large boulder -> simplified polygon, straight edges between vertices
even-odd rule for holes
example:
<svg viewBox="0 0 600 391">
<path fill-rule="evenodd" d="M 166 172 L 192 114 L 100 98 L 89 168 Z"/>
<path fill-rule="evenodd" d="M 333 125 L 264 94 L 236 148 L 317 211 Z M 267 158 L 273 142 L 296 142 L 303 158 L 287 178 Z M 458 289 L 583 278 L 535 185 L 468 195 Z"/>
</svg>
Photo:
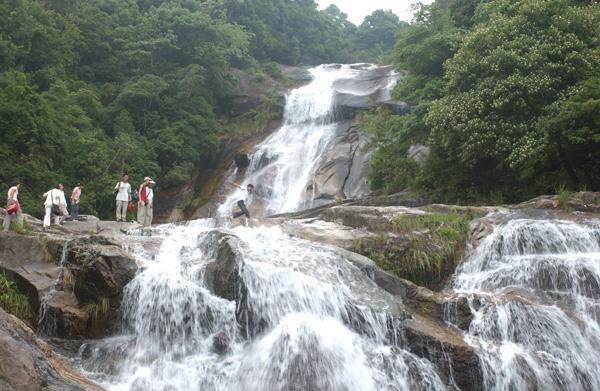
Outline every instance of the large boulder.
<svg viewBox="0 0 600 391">
<path fill-rule="evenodd" d="M 334 103 L 336 111 L 336 115 L 338 119 L 349 119 L 354 117 L 358 111 L 367 109 L 391 100 L 390 94 L 391 88 L 400 76 L 394 72 L 392 66 L 382 67 L 374 67 L 367 65 L 362 66 L 358 65 L 362 73 L 351 75 L 347 78 L 342 78 L 335 81 L 333 86 L 334 92 Z"/>
<path fill-rule="evenodd" d="M 137 268 L 136 261 L 121 249 L 117 242 L 98 236 L 91 237 L 58 233 L 22 235 L 8 232 L 0 234 L 0 270 L 15 282 L 19 290 L 27 295 L 36 317 L 34 321 L 39 333 L 49 337 L 72 338 L 80 338 L 103 335 L 111 329 L 112 321 L 116 320 L 124 287 L 135 275 Z"/>
<path fill-rule="evenodd" d="M 421 357 L 425 358 L 435 364 L 449 383 L 453 381 L 460 390 L 483 390 L 483 374 L 477 350 L 465 342 L 463 333 L 459 330 L 419 315 L 412 315 L 410 319 L 405 321 L 403 330 L 406 345 L 410 351 Z"/>
<path fill-rule="evenodd" d="M 335 137 L 331 146 L 321 158 L 321 162 L 316 169 L 313 182 L 308 185 L 307 193 L 319 200 L 329 200 L 364 197 L 370 193 L 369 185 L 367 180 L 368 162 L 372 154 L 372 149 L 368 148 L 368 137 L 354 127 L 352 122 L 346 121 L 336 124 Z"/>
<path fill-rule="evenodd" d="M 239 300 L 244 290 L 243 283 L 241 279 L 241 272 L 244 262 L 240 250 L 244 243 L 237 237 L 218 231 L 214 231 L 209 234 L 209 239 L 204 240 L 217 241 L 215 259 L 207 265 L 204 274 L 204 280 L 207 288 L 214 294 L 225 299 L 233 301 Z"/>
<path fill-rule="evenodd" d="M 95 390 L 99 391 L 103 389 L 84 377 L 57 355 L 53 351 L 48 344 L 37 338 L 34 332 L 20 320 L 0 309 L 0 389 L 8 391 L 32 391 Z"/>
<path fill-rule="evenodd" d="M 259 319 L 249 306 L 248 301 L 248 292 L 242 277 L 244 265 L 243 256 L 241 252 L 244 245 L 240 239 L 233 235 L 217 230 L 210 232 L 204 240 L 215 245 L 208 247 L 216 249 L 212 255 L 215 259 L 207 265 L 204 272 L 204 281 L 207 288 L 214 294 L 222 298 L 236 302 L 236 319 L 242 335 L 248 338 L 256 335 L 263 331 L 266 327 L 266 323 L 264 319 Z"/>
<path fill-rule="evenodd" d="M 433 362 L 441 371 L 447 382 L 452 379 L 460 389 L 481 389 L 483 380 L 480 364 L 476 349 L 465 342 L 463 333 L 459 328 L 449 325 L 447 321 L 453 321 L 464 330 L 468 329 L 473 316 L 466 297 L 450 296 L 431 291 L 382 270 L 372 261 L 357 254 L 352 255 L 347 252 L 347 259 L 365 273 L 380 287 L 403 302 L 404 310 L 400 313 L 393 314 L 395 318 L 401 320 L 402 328 L 402 339 L 406 347 L 412 352 Z"/>
</svg>

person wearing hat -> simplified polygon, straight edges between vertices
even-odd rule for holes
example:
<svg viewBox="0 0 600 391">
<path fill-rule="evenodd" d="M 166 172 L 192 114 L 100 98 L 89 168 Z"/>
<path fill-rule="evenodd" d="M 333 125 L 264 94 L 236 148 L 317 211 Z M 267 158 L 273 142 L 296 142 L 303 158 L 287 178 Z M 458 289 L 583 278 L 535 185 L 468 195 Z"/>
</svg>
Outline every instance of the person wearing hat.
<svg viewBox="0 0 600 391">
<path fill-rule="evenodd" d="M 138 191 L 139 195 L 138 208 L 138 223 L 145 227 L 150 226 L 152 222 L 153 216 L 153 189 L 155 182 L 149 177 L 145 177 L 143 182 L 140 186 Z"/>
</svg>

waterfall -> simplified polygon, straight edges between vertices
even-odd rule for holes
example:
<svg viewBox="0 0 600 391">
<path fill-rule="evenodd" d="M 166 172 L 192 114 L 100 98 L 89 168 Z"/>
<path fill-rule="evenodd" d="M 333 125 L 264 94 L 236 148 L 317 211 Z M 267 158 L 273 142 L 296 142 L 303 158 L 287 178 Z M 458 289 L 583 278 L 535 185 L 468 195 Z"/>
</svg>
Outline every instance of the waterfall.
<svg viewBox="0 0 600 391">
<path fill-rule="evenodd" d="M 402 313 L 401 303 L 380 288 L 336 249 L 288 236 L 278 227 L 237 227 L 230 230 L 215 230 L 212 220 L 199 220 L 184 226 L 160 228 L 151 239 L 162 238 L 163 243 L 158 254 L 151 259 L 138 256 L 143 271 L 127 286 L 123 305 L 124 337 L 113 338 L 87 352 L 84 367 L 110 390 L 349 390 L 444 390 L 445 386 L 431 363 L 402 349 L 400 320 L 390 315 Z M 216 231 L 239 238 L 243 264 L 239 275 L 247 293 L 245 307 L 260 324 L 246 333 L 236 314 L 241 304 L 213 295 L 206 286 L 204 274 L 215 256 L 215 241 L 210 238 Z"/>
<path fill-rule="evenodd" d="M 596 221 L 577 223 L 571 221 L 526 219 L 518 218 L 502 223 L 470 253 L 457 271 L 452 286 L 453 291 L 470 296 L 474 317 L 467 334 L 468 341 L 479 348 L 484 371 L 485 388 L 489 390 L 600 390 L 600 252 L 600 223 Z"/>
<path fill-rule="evenodd" d="M 140 245 L 130 248 L 140 266 L 137 276 L 126 286 L 122 308 L 122 332 L 116 336 L 81 346 L 81 368 L 109 390 L 306 391 L 456 390 L 451 372 L 442 380 L 440 368 L 407 350 L 402 324 L 406 314 L 402 302 L 377 286 L 345 251 L 286 235 L 279 226 L 232 226 L 223 220 L 202 219 L 181 224 L 154 228 L 151 236 L 139 236 Z M 448 287 L 449 294 L 467 297 L 473 316 L 464 338 L 480 356 L 485 390 L 600 390 L 600 222 L 581 219 L 577 222 L 498 214 L 493 232 L 467 253 Z M 313 82 L 288 93 L 283 126 L 258 146 L 244 175 L 244 183 L 254 183 L 265 213 L 292 211 L 310 206 L 314 196 L 307 187 L 324 152 L 330 147 L 336 119 L 336 94 L 373 95 L 372 83 L 363 73 L 365 66 L 322 66 L 312 69 Z M 218 210 L 226 217 L 240 194 L 234 190 Z M 210 281 L 215 267 L 232 267 L 218 280 L 219 292 Z M 387 100 L 394 76 L 391 72 L 382 95 Z M 347 79 L 360 78 L 357 89 Z M 451 369 L 451 355 L 443 353 Z M 159 241 L 159 252 L 145 250 L 154 248 Z"/>
<path fill-rule="evenodd" d="M 150 254 L 143 249 L 133 250 L 140 267 L 138 274 L 126 287 L 122 307 L 122 334 L 81 347 L 82 368 L 109 390 L 156 390 L 259 391 L 326 390 L 355 391 L 445 390 L 446 386 L 432 363 L 405 350 L 402 334 L 403 305 L 400 300 L 381 289 L 342 250 L 291 237 L 278 226 L 238 227 L 228 228 L 221 220 L 201 219 L 186 224 L 154 228 L 152 237 L 140 236 L 139 241 L 162 241 L 158 253 Z M 342 76 L 347 77 L 360 71 L 345 67 L 322 66 L 311 70 L 315 81 L 292 92 L 288 95 L 284 126 L 257 148 L 246 180 L 271 189 L 265 198 L 269 211 L 292 210 L 300 206 L 304 186 L 319 156 L 327 145 L 334 115 L 333 83 Z M 220 285 L 235 298 L 216 293 L 210 282 L 212 266 L 236 261 L 237 268 Z M 235 201 L 235 192 L 228 202 Z"/>
<path fill-rule="evenodd" d="M 244 184 L 252 183 L 256 186 L 255 191 L 262 204 L 266 214 L 289 212 L 311 206 L 314 195 L 307 187 L 323 154 L 331 144 L 336 125 L 336 91 L 334 87 L 337 81 L 358 78 L 377 68 L 373 66 L 339 65 L 322 65 L 310 70 L 312 81 L 305 86 L 293 90 L 288 94 L 285 105 L 283 126 L 260 144 L 250 158 L 250 163 L 243 180 Z M 397 80 L 397 76 L 393 71 L 389 71 L 382 87 L 372 82 L 348 90 L 338 87 L 337 92 L 346 93 L 355 96 L 369 96 L 380 88 L 381 92 L 380 100 L 389 99 L 389 92 Z M 220 215 L 229 215 L 233 204 L 240 198 L 241 190 L 233 192 L 219 208 Z"/>
</svg>

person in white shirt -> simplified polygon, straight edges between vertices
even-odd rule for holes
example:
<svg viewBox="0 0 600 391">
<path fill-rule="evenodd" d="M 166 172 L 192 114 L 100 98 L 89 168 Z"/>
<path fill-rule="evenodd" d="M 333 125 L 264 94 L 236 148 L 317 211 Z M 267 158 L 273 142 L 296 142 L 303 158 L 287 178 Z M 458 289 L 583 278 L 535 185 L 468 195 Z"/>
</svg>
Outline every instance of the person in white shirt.
<svg viewBox="0 0 600 391">
<path fill-rule="evenodd" d="M 127 209 L 128 205 L 131 200 L 131 186 L 128 182 L 128 175 L 123 175 L 122 179 L 115 186 L 113 193 L 116 197 L 116 222 L 122 222 L 126 220 L 127 213 Z"/>
<path fill-rule="evenodd" d="M 23 225 L 23 217 L 20 206 L 18 203 L 18 194 L 21 187 L 21 182 L 17 182 L 11 187 L 10 187 L 7 193 L 7 202 L 6 207 L 8 208 L 15 203 L 17 203 L 17 208 L 15 212 L 11 213 L 6 213 L 3 224 L 4 231 L 8 231 L 13 220 L 16 219 L 18 225 Z"/>
<path fill-rule="evenodd" d="M 51 227 L 51 219 L 53 215 L 55 218 L 55 224 L 60 224 L 60 207 L 61 197 L 60 184 L 51 189 L 42 195 L 46 198 L 44 204 L 45 209 L 45 213 L 43 223 L 43 228 L 45 229 Z"/>
<path fill-rule="evenodd" d="M 153 213 L 153 188 L 156 184 L 150 177 L 146 177 L 143 182 L 140 186 L 138 192 L 139 197 L 138 206 L 138 223 L 145 227 L 152 225 Z"/>
<path fill-rule="evenodd" d="M 239 206 L 240 211 L 232 213 L 234 218 L 238 218 L 244 215 L 248 218 L 250 218 L 250 214 L 247 207 L 252 201 L 252 196 L 254 189 L 254 184 L 249 184 L 245 187 L 241 186 L 241 185 L 234 182 L 229 182 L 233 185 L 240 188 L 244 193 L 237 202 L 238 208 Z"/>
</svg>

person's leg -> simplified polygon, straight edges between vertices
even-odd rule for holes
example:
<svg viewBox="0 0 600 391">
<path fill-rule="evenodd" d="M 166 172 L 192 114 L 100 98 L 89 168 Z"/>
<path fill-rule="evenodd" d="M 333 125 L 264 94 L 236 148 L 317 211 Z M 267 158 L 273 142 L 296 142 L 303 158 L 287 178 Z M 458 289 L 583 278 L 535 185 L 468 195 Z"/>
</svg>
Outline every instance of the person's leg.
<svg viewBox="0 0 600 391">
<path fill-rule="evenodd" d="M 138 206 L 137 215 L 137 221 L 140 225 L 144 225 L 145 219 L 145 205 L 142 203 L 138 203 L 137 208 Z"/>
<path fill-rule="evenodd" d="M 77 203 L 73 203 L 71 207 L 71 218 L 72 220 L 76 220 L 78 219 L 79 209 L 79 204 Z"/>
<path fill-rule="evenodd" d="M 240 201 L 237 202 L 238 208 L 241 210 L 233 213 L 233 217 L 236 218 L 238 218 L 245 214 L 243 210 L 244 207 L 245 209 L 244 202 L 240 200 Z"/>
<path fill-rule="evenodd" d="M 151 209 L 149 205 L 144 205 L 143 209 L 142 224 L 145 228 L 146 227 L 150 225 L 150 219 Z"/>
<path fill-rule="evenodd" d="M 118 200 L 116 200 L 116 221 L 120 221 L 121 220 L 120 207 L 120 201 Z"/>
<path fill-rule="evenodd" d="M 24 221 L 23 214 L 20 207 L 19 208 L 16 213 L 16 217 L 17 223 L 18 224 L 21 226 L 23 225 L 23 219 Z"/>
<path fill-rule="evenodd" d="M 5 216 L 3 224 L 3 228 L 5 232 L 8 231 L 9 231 L 11 222 L 12 220 L 12 214 L 8 214 L 8 212 Z"/>
<path fill-rule="evenodd" d="M 150 226 L 152 225 L 153 215 L 153 207 L 148 206 L 146 212 L 146 226 Z"/>
<path fill-rule="evenodd" d="M 241 210 L 244 215 L 246 215 L 247 218 L 250 218 L 250 214 L 244 202 L 245 201 L 240 201 L 239 204 Z"/>
<path fill-rule="evenodd" d="M 128 202 L 126 201 L 120 201 L 120 221 L 126 221 L 127 215 L 127 206 Z"/>
<path fill-rule="evenodd" d="M 66 206 L 62 205 L 59 208 L 60 213 L 59 218 L 59 223 L 61 224 L 66 220 L 69 215 L 68 211 Z"/>
<path fill-rule="evenodd" d="M 45 228 L 50 227 L 51 223 L 51 211 L 52 207 L 50 206 L 45 206 L 45 213 L 43 223 L 43 227 Z"/>
</svg>

